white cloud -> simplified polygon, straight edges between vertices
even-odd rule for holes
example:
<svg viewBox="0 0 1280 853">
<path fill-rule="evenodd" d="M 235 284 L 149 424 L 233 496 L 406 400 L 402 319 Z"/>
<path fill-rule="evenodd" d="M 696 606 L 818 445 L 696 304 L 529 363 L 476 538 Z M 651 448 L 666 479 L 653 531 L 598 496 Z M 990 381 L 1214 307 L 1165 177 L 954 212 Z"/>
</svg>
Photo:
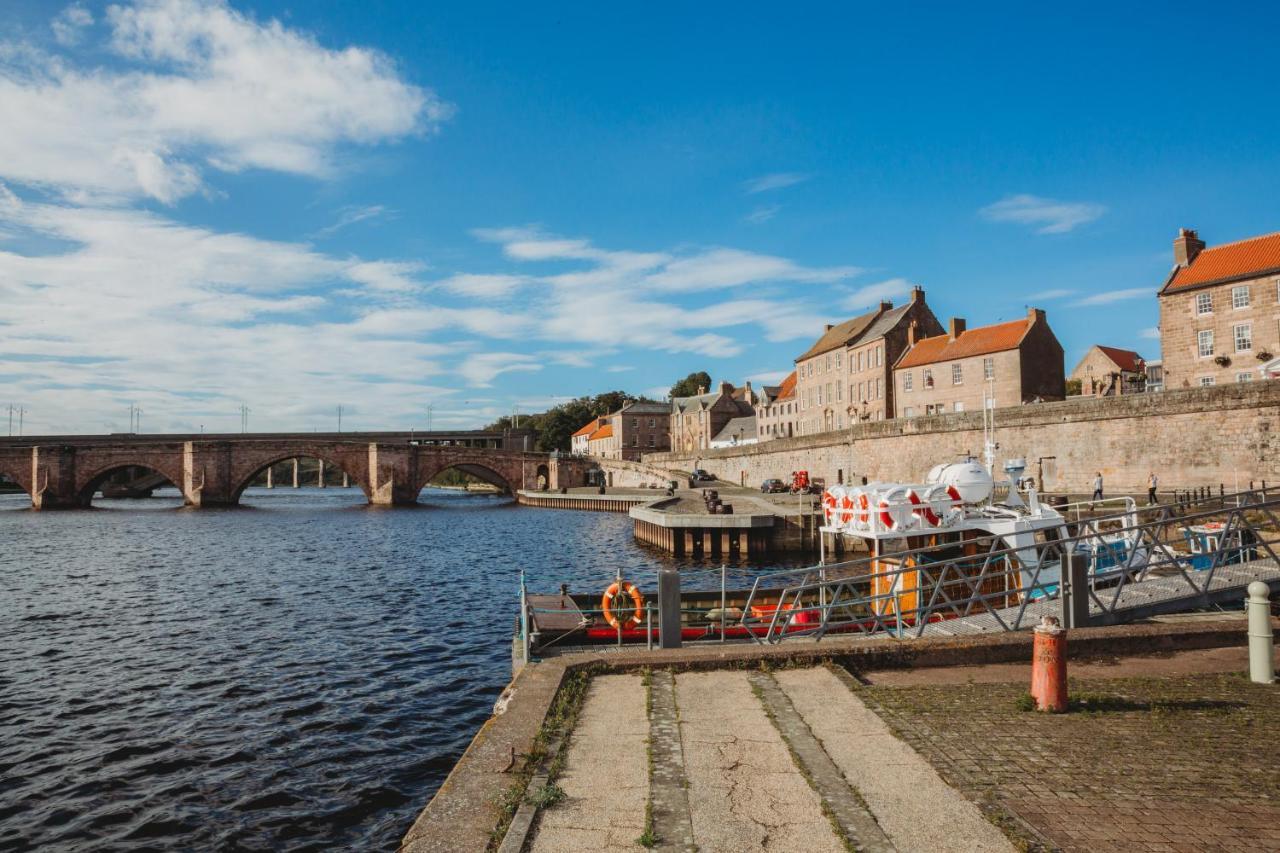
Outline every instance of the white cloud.
<svg viewBox="0 0 1280 853">
<path fill-rule="evenodd" d="M 491 387 L 493 379 L 504 373 L 513 372 L 537 372 L 543 367 L 533 355 L 507 352 L 494 352 L 471 356 L 464 360 L 459 370 L 463 377 L 474 387 Z"/>
<path fill-rule="evenodd" d="M 1050 301 L 1065 298 L 1074 295 L 1077 291 L 1073 289 L 1057 288 L 1059 289 L 1051 289 L 1031 294 L 1028 298 L 1031 303 L 1045 301 Z"/>
<path fill-rule="evenodd" d="M 1140 336 L 1145 339 L 1153 339 L 1158 340 L 1162 336 L 1158 327 L 1149 327 L 1142 330 L 1141 329 Z"/>
<path fill-rule="evenodd" d="M 1105 205 L 1083 202 L 1068 202 L 1026 194 L 1010 195 L 978 211 L 986 220 L 998 222 L 1009 222 L 1036 227 L 1036 233 L 1045 234 L 1067 233 L 1077 227 L 1100 218 L 1106 211 Z"/>
<path fill-rule="evenodd" d="M 56 41 L 63 46 L 73 46 L 79 43 L 84 33 L 85 29 L 94 23 L 94 19 L 91 13 L 77 2 L 67 7 L 52 20 L 51 27 Z"/>
<path fill-rule="evenodd" d="M 489 275 L 479 274 L 458 274 L 435 284 L 439 287 L 458 295 L 480 298 L 502 298 L 512 295 L 528 280 L 520 276 L 496 274 Z"/>
<path fill-rule="evenodd" d="M 865 286 L 856 291 L 842 301 L 843 307 L 849 310 L 855 310 L 866 309 L 877 305 L 882 301 L 891 301 L 905 297 L 909 295 L 914 285 L 905 278 L 892 278 L 887 280 Z"/>
<path fill-rule="evenodd" d="M 1070 303 L 1074 306 L 1093 306 L 1110 304 L 1116 302 L 1146 297 L 1154 297 L 1154 291 L 1148 287 L 1109 291 L 1091 295 Z"/>
<path fill-rule="evenodd" d="M 342 229 L 359 222 L 383 216 L 389 211 L 382 205 L 369 205 L 367 206 L 352 206 L 343 208 L 338 211 L 338 217 L 335 222 L 316 231 L 310 236 L 313 238 L 327 238 Z"/>
<path fill-rule="evenodd" d="M 0 178 L 38 187 L 55 189 L 70 197 L 86 193 L 127 198 L 145 196 L 169 204 L 202 188 L 206 168 L 228 171 L 259 168 L 319 177 L 331 172 L 338 145 L 369 144 L 432 130 L 448 117 L 452 108 L 429 91 L 403 80 L 388 57 L 367 48 L 326 49 L 310 36 L 285 27 L 278 21 L 259 22 L 216 0 L 142 0 L 107 9 L 111 49 L 130 64 L 84 67 L 24 45 L 0 45 L 0 127 Z M 57 20 L 55 31 L 64 42 L 83 15 L 67 10 Z"/>
<path fill-rule="evenodd" d="M 744 221 L 749 224 L 758 225 L 762 224 L 774 218 L 781 209 L 781 205 L 772 205 L 770 206 L 761 206 L 756 208 L 744 217 Z"/>
<path fill-rule="evenodd" d="M 629 372 L 635 370 L 634 366 L 617 365 L 606 368 L 606 372 L 613 373 Z"/>
<path fill-rule="evenodd" d="M 752 383 L 760 386 L 767 385 L 776 385 L 780 383 L 788 376 L 791 371 L 787 370 L 780 370 L 776 371 L 771 371 L 754 374 L 747 377 Z"/>
<path fill-rule="evenodd" d="M 745 192 L 749 194 L 755 194 L 788 187 L 801 183 L 810 179 L 810 175 L 802 173 L 789 172 L 773 173 L 760 176 L 747 181 L 744 185 Z"/>
</svg>

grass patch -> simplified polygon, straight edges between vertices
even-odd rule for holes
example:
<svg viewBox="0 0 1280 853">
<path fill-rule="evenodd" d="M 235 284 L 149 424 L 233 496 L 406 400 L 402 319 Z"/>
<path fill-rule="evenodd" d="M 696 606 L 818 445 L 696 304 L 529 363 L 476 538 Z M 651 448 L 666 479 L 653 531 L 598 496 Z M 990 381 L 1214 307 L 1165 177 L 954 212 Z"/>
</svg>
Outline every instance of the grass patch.
<svg viewBox="0 0 1280 853">
<path fill-rule="evenodd" d="M 525 798 L 527 802 L 539 809 L 549 808 L 564 800 L 566 795 L 563 789 L 553 783 L 549 783 L 531 792 Z"/>
<path fill-rule="evenodd" d="M 1015 699 L 1015 706 L 1018 711 L 1023 712 L 1030 712 L 1036 710 L 1037 703 L 1034 697 L 1028 692 L 1024 692 Z"/>
</svg>

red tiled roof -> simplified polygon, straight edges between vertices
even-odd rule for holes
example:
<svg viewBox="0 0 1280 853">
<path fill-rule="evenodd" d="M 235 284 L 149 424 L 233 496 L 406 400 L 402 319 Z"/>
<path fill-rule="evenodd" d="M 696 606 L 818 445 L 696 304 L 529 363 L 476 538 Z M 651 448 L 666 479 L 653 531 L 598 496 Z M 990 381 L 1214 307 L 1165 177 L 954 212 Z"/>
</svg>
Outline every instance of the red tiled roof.
<svg viewBox="0 0 1280 853">
<path fill-rule="evenodd" d="M 612 437 L 612 424 L 607 422 L 589 436 L 589 442 Z"/>
<path fill-rule="evenodd" d="M 1161 292 L 1166 293 L 1183 290 L 1198 286 L 1280 271 L 1280 232 L 1203 249 L 1187 267 L 1177 267 Z"/>
<path fill-rule="evenodd" d="M 953 340 L 946 334 L 920 340 L 899 361 L 895 369 L 909 368 L 1013 349 L 1017 347 L 1032 324 L 1032 318 L 1028 317 L 1014 321 L 967 330 Z"/>
<path fill-rule="evenodd" d="M 573 433 L 572 437 L 578 437 L 591 434 L 598 426 L 598 419 L 593 419 L 574 433 Z"/>
<path fill-rule="evenodd" d="M 795 397 L 797 378 L 797 372 L 793 370 L 782 382 L 775 398 L 775 402 L 791 399 Z"/>
<path fill-rule="evenodd" d="M 1138 352 L 1100 345 L 1096 347 L 1101 351 L 1123 371 L 1132 372 L 1142 372 L 1143 359 Z"/>
</svg>

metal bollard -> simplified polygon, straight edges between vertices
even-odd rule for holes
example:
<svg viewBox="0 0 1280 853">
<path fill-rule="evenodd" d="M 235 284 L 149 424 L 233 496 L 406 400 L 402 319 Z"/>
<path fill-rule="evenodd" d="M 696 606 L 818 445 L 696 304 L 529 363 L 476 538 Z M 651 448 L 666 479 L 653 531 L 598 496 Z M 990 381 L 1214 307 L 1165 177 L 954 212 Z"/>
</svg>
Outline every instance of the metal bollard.
<svg viewBox="0 0 1280 853">
<path fill-rule="evenodd" d="M 1034 628 L 1031 694 L 1036 701 L 1037 710 L 1057 713 L 1066 712 L 1067 705 L 1066 631 L 1055 616 L 1043 616 L 1040 624 Z"/>
<path fill-rule="evenodd" d="M 658 574 L 658 591 L 659 647 L 663 649 L 680 649 L 682 642 L 681 627 L 681 578 L 678 570 L 671 568 L 661 568 Z"/>
<path fill-rule="evenodd" d="M 1274 684 L 1274 639 L 1270 616 L 1269 587 L 1264 582 L 1256 581 L 1249 584 L 1245 601 L 1248 614 L 1248 626 L 1250 673 L 1251 682 L 1264 684 Z"/>
</svg>

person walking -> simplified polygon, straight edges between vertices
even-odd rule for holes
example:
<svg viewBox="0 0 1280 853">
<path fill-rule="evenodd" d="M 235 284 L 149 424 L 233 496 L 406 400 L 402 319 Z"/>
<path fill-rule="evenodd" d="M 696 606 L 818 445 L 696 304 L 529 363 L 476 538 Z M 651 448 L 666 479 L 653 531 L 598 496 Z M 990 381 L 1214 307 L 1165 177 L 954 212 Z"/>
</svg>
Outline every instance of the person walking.
<svg viewBox="0 0 1280 853">
<path fill-rule="evenodd" d="M 1157 498 L 1156 494 L 1158 485 L 1158 480 L 1157 476 L 1154 472 L 1150 472 L 1148 480 L 1148 505 L 1155 505 L 1157 502 Z"/>
<path fill-rule="evenodd" d="M 1103 478 L 1100 471 L 1095 473 L 1095 477 L 1093 483 L 1093 491 L 1091 503 L 1096 503 L 1103 500 Z"/>
</svg>

